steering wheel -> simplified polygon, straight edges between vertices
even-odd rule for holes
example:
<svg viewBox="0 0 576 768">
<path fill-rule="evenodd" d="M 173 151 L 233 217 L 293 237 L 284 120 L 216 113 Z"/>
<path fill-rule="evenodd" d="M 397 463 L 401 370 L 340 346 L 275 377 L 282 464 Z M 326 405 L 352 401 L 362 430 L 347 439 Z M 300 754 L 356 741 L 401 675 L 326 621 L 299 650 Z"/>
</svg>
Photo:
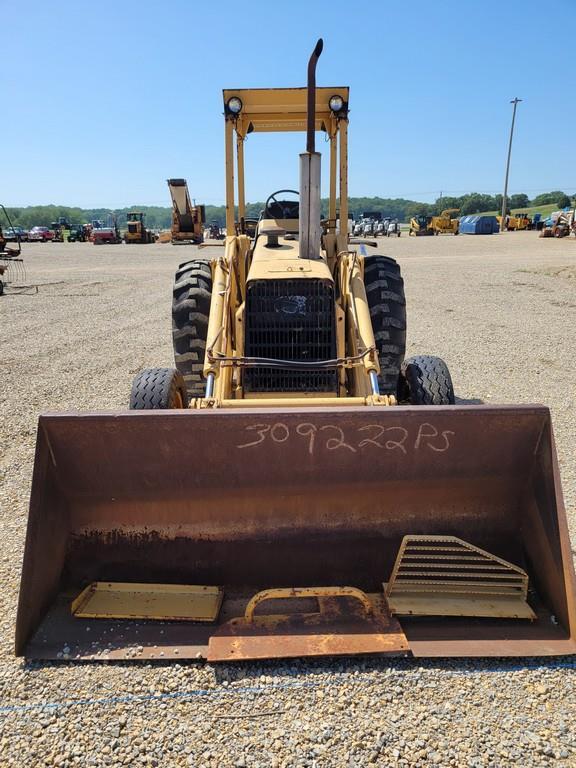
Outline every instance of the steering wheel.
<svg viewBox="0 0 576 768">
<path fill-rule="evenodd" d="M 299 191 L 288 189 L 281 189 L 271 194 L 266 201 L 264 211 L 264 217 L 280 219 L 291 219 L 299 217 L 299 201 L 294 201 L 278 200 L 277 196 L 283 193 L 290 193 L 299 196 Z"/>
</svg>

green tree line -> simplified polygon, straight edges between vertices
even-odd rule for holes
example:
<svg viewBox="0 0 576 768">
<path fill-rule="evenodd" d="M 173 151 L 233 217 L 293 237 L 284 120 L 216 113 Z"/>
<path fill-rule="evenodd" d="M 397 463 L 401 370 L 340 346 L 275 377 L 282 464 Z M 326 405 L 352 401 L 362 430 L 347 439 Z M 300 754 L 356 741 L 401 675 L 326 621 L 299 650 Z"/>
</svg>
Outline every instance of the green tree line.
<svg viewBox="0 0 576 768">
<path fill-rule="evenodd" d="M 442 196 L 431 204 L 408 200 L 403 198 L 353 197 L 349 199 L 349 211 L 358 219 L 364 211 L 379 212 L 384 216 L 392 217 L 406 223 L 413 215 L 424 214 L 435 215 L 448 208 L 459 208 L 462 215 L 481 213 L 486 211 L 501 210 L 502 204 L 502 196 L 472 192 L 461 196 Z M 127 213 L 132 210 L 140 210 L 145 213 L 147 226 L 154 229 L 165 229 L 170 227 L 172 207 L 138 206 L 113 210 L 104 208 L 84 209 L 77 207 L 46 205 L 7 209 L 13 224 L 28 229 L 34 226 L 49 226 L 63 216 L 73 224 L 87 223 L 95 219 L 106 220 L 110 213 L 116 215 L 120 227 L 125 226 Z M 510 209 L 552 204 L 557 205 L 559 209 L 571 205 L 571 198 L 564 192 L 558 190 L 538 195 L 531 200 L 523 193 L 511 195 L 508 202 Z M 222 227 L 225 222 L 225 207 L 206 205 L 206 219 L 208 223 L 215 221 Z M 247 203 L 246 210 L 246 217 L 258 218 L 264 206 L 264 202 Z M 328 198 L 322 199 L 322 215 L 328 216 Z"/>
</svg>

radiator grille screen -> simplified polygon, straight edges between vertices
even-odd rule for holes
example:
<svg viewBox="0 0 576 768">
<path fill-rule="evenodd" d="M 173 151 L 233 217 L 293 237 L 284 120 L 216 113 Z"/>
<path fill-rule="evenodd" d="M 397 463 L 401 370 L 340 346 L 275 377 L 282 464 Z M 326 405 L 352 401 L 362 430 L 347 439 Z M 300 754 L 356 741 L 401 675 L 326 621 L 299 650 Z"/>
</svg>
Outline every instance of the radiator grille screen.
<svg viewBox="0 0 576 768">
<path fill-rule="evenodd" d="M 280 280 L 256 280 L 248 283 L 246 306 L 245 339 L 245 356 L 256 357 L 309 363 L 334 359 L 336 355 L 333 284 L 329 281 L 313 279 L 284 279 Z M 277 369 L 266 367 L 251 367 L 244 370 L 244 388 L 246 392 L 335 392 L 337 388 L 337 369 L 321 370 L 317 369 L 301 370 Z"/>
</svg>

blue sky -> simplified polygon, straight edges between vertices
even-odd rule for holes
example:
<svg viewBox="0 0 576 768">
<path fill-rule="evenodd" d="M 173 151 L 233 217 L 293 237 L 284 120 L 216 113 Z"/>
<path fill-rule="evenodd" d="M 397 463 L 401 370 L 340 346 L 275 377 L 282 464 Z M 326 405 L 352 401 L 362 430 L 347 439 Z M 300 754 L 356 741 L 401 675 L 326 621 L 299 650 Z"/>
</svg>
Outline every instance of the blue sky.
<svg viewBox="0 0 576 768">
<path fill-rule="evenodd" d="M 576 190 L 575 154 L 573 149 L 576 103 L 571 94 L 576 73 L 574 37 L 575 0 L 513 3 L 500 0 L 430 0 L 363 2 L 312 0 L 229 2 L 102 0 L 98 3 L 31 0 L 25 4 L 9 0 L 2 10 L 2 165 L 0 201 L 13 206 L 50 203 L 85 206 L 169 205 L 167 177 L 186 176 L 192 195 L 200 202 L 219 204 L 224 198 L 222 87 L 305 86 L 307 60 L 318 36 L 324 37 L 324 50 L 318 66 L 318 85 L 350 85 L 350 196 L 404 197 L 429 201 L 443 194 L 501 191 L 511 112 L 510 98 L 524 98 L 518 108 L 509 192 L 525 192 L 530 196 L 552 189 Z M 303 134 L 251 136 L 246 146 L 247 200 L 262 200 L 274 189 L 297 186 L 298 152 L 304 148 Z"/>
</svg>

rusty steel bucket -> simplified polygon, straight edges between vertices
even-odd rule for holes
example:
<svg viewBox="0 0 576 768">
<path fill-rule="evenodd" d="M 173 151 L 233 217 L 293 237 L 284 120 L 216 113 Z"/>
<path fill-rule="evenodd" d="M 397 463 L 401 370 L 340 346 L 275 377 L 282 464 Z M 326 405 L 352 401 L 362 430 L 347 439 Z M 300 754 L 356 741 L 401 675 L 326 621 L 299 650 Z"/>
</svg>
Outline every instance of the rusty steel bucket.
<svg viewBox="0 0 576 768">
<path fill-rule="evenodd" d="M 31 658 L 208 658 L 213 660 L 326 654 L 379 653 L 420 656 L 513 656 L 556 655 L 576 653 L 575 579 L 549 411 L 541 406 L 358 407 L 302 408 L 47 414 L 40 417 L 16 630 L 16 653 Z M 399 549 L 406 535 L 458 537 L 526 571 L 532 620 L 459 616 L 392 616 L 382 587 L 390 578 Z M 222 588 L 224 602 L 214 622 L 73 617 L 70 606 L 84 588 L 95 582 L 200 585 Z"/>
</svg>

